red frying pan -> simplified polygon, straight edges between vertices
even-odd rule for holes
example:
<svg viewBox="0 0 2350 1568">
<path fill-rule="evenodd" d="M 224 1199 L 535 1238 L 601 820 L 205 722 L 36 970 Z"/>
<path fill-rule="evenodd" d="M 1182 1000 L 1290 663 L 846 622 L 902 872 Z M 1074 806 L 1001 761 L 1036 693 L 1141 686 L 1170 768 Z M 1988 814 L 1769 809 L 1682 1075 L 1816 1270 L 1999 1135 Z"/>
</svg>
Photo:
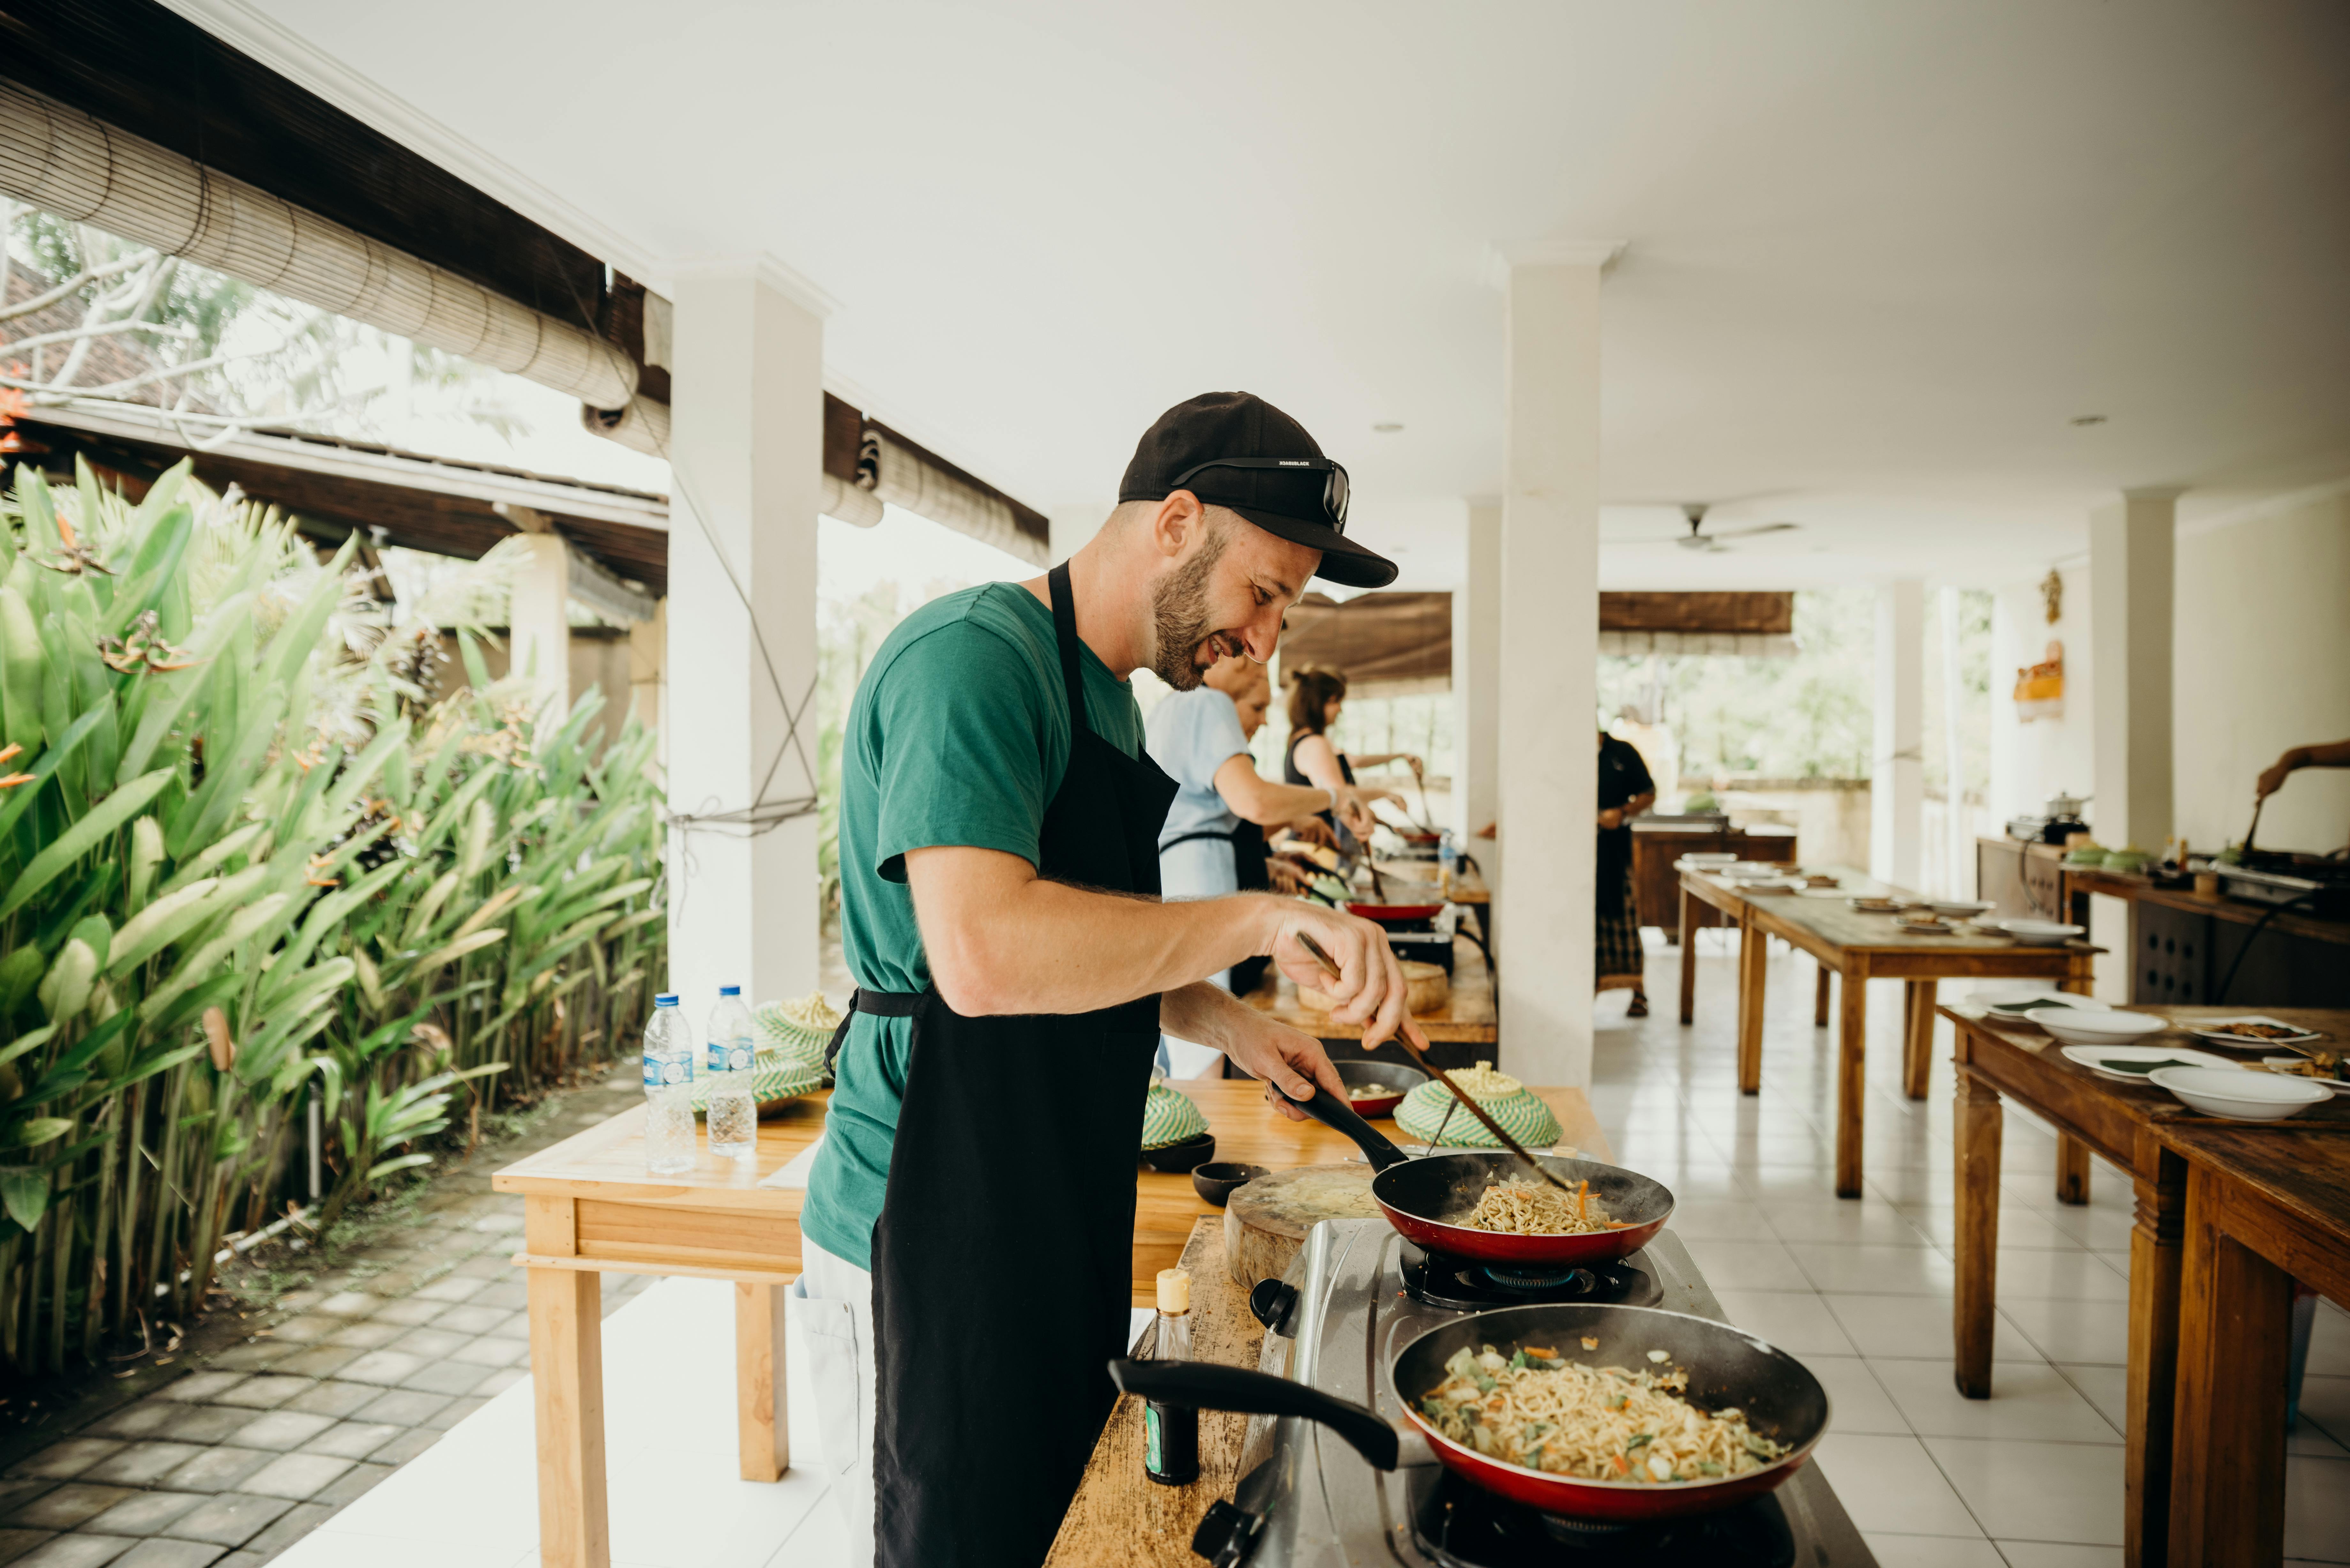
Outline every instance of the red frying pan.
<svg viewBox="0 0 2350 1568">
<path fill-rule="evenodd" d="M 1406 1441 L 1422 1440 L 1444 1466 L 1471 1483 L 1559 1518 L 1628 1522 L 1705 1513 L 1773 1490 L 1801 1467 L 1826 1429 L 1830 1403 L 1820 1382 L 1795 1358 L 1728 1324 L 1681 1314 L 1618 1305 L 1565 1304 L 1506 1308 L 1458 1318 L 1425 1332 L 1404 1346 L 1389 1364 L 1390 1389 L 1410 1425 L 1392 1424 L 1375 1411 L 1282 1377 L 1204 1362 L 1115 1361 L 1110 1374 L 1122 1391 L 1163 1403 L 1244 1413 L 1299 1417 L 1330 1428 L 1377 1469 L 1397 1469 Z M 1521 1346 L 1538 1346 L 1596 1367 L 1649 1368 L 1648 1352 L 1660 1350 L 1690 1376 L 1686 1397 L 1703 1411 L 1740 1407 L 1752 1430 L 1787 1450 L 1746 1474 L 1683 1481 L 1596 1480 L 1512 1464 L 1442 1436 L 1420 1410 L 1419 1402 L 1446 1380 L 1445 1364 L 1457 1351 L 1488 1345 L 1507 1357 Z"/>
</svg>

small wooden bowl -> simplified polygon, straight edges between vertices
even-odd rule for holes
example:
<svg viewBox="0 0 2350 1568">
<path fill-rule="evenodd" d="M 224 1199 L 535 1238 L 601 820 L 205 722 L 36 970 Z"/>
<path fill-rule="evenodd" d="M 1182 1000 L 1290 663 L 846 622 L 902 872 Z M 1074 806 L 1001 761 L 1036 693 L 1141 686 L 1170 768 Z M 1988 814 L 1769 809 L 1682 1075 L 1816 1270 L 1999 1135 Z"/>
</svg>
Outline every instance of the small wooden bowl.
<svg viewBox="0 0 2350 1568">
<path fill-rule="evenodd" d="M 1417 1016 L 1443 1009 L 1449 1002 L 1450 978 L 1440 965 L 1424 961 L 1406 960 L 1400 962 L 1407 983 L 1407 1010 Z M 1325 1012 L 1338 1005 L 1329 995 L 1315 989 L 1300 986 L 1297 992 L 1302 1004 Z"/>
<path fill-rule="evenodd" d="M 1198 1195 L 1204 1200 L 1219 1208 L 1224 1207 L 1232 1194 L 1250 1182 L 1270 1173 L 1268 1168 L 1238 1162 L 1208 1162 L 1199 1166 L 1191 1171 L 1192 1184 Z"/>
<path fill-rule="evenodd" d="M 1140 1158 L 1143 1163 L 1158 1172 L 1179 1174 L 1194 1170 L 1197 1167 L 1212 1159 L 1216 1141 L 1211 1132 L 1173 1145 L 1142 1151 Z"/>
</svg>

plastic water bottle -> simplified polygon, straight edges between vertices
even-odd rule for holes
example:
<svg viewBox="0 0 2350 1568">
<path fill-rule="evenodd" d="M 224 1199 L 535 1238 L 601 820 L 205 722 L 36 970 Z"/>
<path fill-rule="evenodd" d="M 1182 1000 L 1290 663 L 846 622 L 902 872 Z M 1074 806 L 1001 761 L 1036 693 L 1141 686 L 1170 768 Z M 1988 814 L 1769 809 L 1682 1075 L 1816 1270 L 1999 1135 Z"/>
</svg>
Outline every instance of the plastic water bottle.
<svg viewBox="0 0 2350 1568">
<path fill-rule="evenodd" d="M 722 986 L 719 1001 L 709 1021 L 705 1065 L 708 1076 L 704 1103 L 711 1153 L 724 1158 L 745 1158 L 754 1153 L 756 1146 L 756 1108 L 754 1084 L 755 1044 L 752 1014 L 741 999 L 740 986 Z"/>
<path fill-rule="evenodd" d="M 646 1127 L 647 1169 L 655 1174 L 671 1174 L 691 1169 L 695 1160 L 694 1115 L 691 1101 L 694 1054 L 691 1027 L 675 994 L 664 993 L 656 996 L 655 1009 L 643 1035 L 643 1081 L 649 1108 Z"/>
</svg>

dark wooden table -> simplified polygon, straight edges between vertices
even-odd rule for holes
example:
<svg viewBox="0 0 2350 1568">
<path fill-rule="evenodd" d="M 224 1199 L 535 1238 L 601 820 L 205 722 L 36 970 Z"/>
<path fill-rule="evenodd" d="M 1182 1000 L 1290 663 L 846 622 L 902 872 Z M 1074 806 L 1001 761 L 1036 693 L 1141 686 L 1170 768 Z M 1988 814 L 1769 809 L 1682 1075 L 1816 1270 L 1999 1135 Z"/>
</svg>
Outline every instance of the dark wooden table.
<svg viewBox="0 0 2350 1568">
<path fill-rule="evenodd" d="M 2101 1154 L 2132 1176 L 2137 1194 L 2129 1281 L 2125 1544 L 2127 1562 L 2150 1568 L 2165 1562 L 2172 1512 L 2171 1477 L 2189 1473 L 2173 1445 L 2175 1388 L 2180 1384 L 2178 1345 L 2183 1247 L 2191 1199 L 2188 1164 L 2170 1141 L 2204 1129 L 2165 1125 L 2185 1108 L 2159 1087 L 2108 1080 L 2063 1056 L 2062 1044 L 2035 1025 L 1942 1007 L 1956 1028 L 1956 1291 L 1954 1306 L 1955 1381 L 1961 1393 L 1975 1399 L 1991 1397 L 2003 1098 L 2012 1098 L 2056 1126 L 2063 1139 Z M 2350 1012 L 2264 1009 L 2283 1021 L 2338 1036 L 2350 1028 Z M 2181 1033 L 2164 1033 L 2137 1044 L 2168 1042 L 2253 1062 L 2274 1047 L 2232 1052 Z M 2135 1010 L 2181 1021 L 2241 1014 L 2245 1009 L 2151 1007 Z M 2273 1379 L 2278 1488 L 2282 1488 L 2282 1366 Z M 2296 1141 L 2334 1145 L 2350 1157 L 2350 1134 L 2293 1134 Z M 2267 1129 L 2221 1130 L 2224 1138 L 2264 1141 L 2275 1136 Z"/>
<path fill-rule="evenodd" d="M 1904 1089 L 1913 1100 L 1925 1097 L 1938 983 L 1943 979 L 2040 979 L 2086 994 L 2096 948 L 2079 940 L 2061 946 L 2030 946 L 1993 934 L 1914 935 L 1898 929 L 1890 915 L 1861 913 L 1844 900 L 1738 888 L 1721 878 L 1692 868 L 1682 873 L 1685 888 L 1694 884 L 1739 898 L 1743 909 L 1739 1008 L 1739 1084 L 1747 1095 L 1760 1092 L 1768 937 L 1776 937 L 1817 960 L 1824 973 L 1815 1018 L 1825 1013 L 1826 971 L 1835 971 L 1840 981 L 1835 1190 L 1842 1198 L 1861 1196 L 1867 980 L 1889 977 L 1904 981 Z M 1847 895 L 1916 897 L 1846 867 L 1826 867 Z M 2069 1200 L 2085 1201 L 2085 1152 L 2070 1147 L 2060 1162 L 2077 1176 L 2079 1193 Z"/>
<path fill-rule="evenodd" d="M 2334 1130 L 2193 1125 L 2158 1126 L 2166 1154 L 2186 1165 L 2182 1260 L 2178 1285 L 2168 1562 L 2195 1568 L 2232 1568 L 2279 1562 L 2283 1552 L 2285 1437 L 2283 1423 L 2292 1304 L 2296 1280 L 2340 1303 L 2350 1301 L 2350 1102 L 2340 1096 L 2294 1120 L 2323 1116 Z M 2337 1038 L 2350 1024 L 2350 1013 L 2329 1012 Z M 2138 1374 L 2134 1334 L 2131 1377 Z"/>
<path fill-rule="evenodd" d="M 1726 825 L 1709 830 L 1689 823 L 1667 823 L 1635 817 L 1632 822 L 1634 888 L 1641 923 L 1662 927 L 1669 943 L 1683 942 L 1676 918 L 1681 857 L 1692 853 L 1731 853 L 1744 860 L 1793 864 L 1799 856 L 1795 829 L 1773 825 L 1738 830 Z M 1709 905 L 1695 911 L 1700 926 L 1721 923 Z"/>
</svg>

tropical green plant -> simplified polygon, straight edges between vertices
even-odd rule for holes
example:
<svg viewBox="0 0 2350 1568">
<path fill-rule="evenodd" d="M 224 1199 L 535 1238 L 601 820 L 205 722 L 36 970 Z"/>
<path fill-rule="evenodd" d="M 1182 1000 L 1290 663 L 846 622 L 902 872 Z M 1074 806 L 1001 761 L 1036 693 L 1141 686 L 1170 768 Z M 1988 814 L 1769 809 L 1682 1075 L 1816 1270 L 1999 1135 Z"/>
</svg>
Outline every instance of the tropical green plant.
<svg viewBox="0 0 2350 1568">
<path fill-rule="evenodd" d="M 215 497 L 174 469 L 133 506 L 82 472 L 62 493 L 23 466 L 0 515 L 0 1360 L 21 1372 L 55 1371 L 118 1334 L 202 1310 L 224 1236 L 259 1225 L 289 1190 L 308 1095 L 321 1097 L 331 1211 L 432 1155 L 421 1145 L 506 1080 L 533 1090 L 618 1045 L 662 942 L 650 738 L 632 726 L 598 755 L 585 740 L 600 699 L 544 721 L 475 672 L 474 688 L 435 706 L 400 673 L 413 665 L 338 557 L 325 563 L 284 519 Z"/>
</svg>

